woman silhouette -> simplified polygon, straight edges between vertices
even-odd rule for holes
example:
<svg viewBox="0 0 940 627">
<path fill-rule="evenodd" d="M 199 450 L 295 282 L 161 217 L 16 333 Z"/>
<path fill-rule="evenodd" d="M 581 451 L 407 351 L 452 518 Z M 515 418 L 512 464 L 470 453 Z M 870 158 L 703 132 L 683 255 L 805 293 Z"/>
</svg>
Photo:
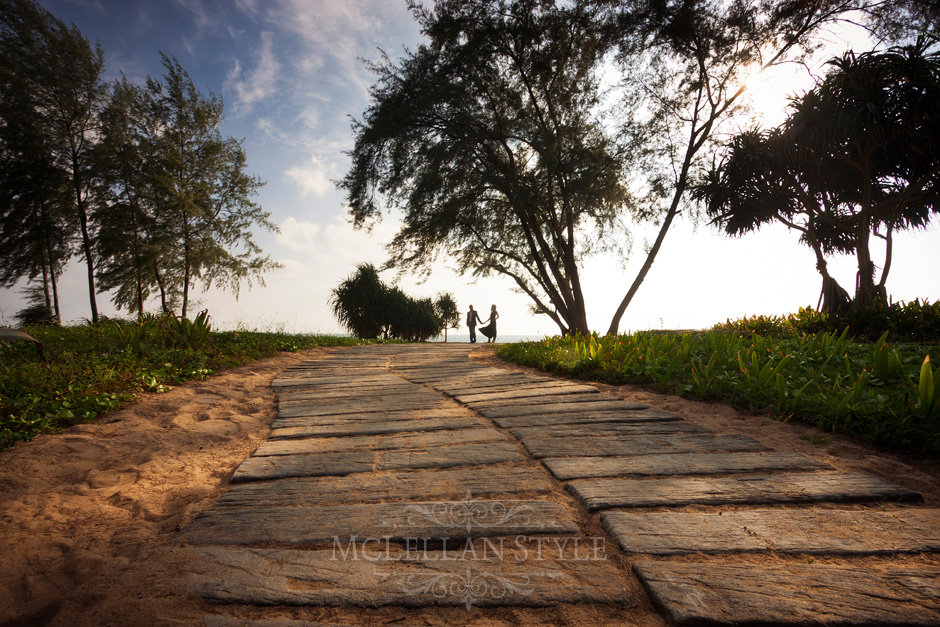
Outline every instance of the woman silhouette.
<svg viewBox="0 0 940 627">
<path fill-rule="evenodd" d="M 495 303 L 491 308 L 491 313 L 487 325 L 482 327 L 479 329 L 480 333 L 487 337 L 487 342 L 495 342 L 497 334 L 496 321 L 499 317 Z"/>
</svg>

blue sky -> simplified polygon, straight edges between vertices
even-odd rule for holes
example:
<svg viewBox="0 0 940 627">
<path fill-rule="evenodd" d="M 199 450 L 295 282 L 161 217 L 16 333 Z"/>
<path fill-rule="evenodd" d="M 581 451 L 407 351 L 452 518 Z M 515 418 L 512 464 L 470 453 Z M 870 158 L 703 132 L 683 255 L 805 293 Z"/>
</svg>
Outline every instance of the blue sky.
<svg viewBox="0 0 940 627">
<path fill-rule="evenodd" d="M 382 244 L 394 234 L 397 222 L 389 216 L 370 233 L 354 231 L 347 221 L 342 196 L 330 183 L 344 174 L 348 161 L 343 152 L 353 145 L 349 116 L 359 116 L 366 107 L 372 78 L 361 59 L 376 60 L 381 48 L 393 56 L 418 45 L 421 35 L 402 0 L 42 0 L 40 4 L 67 22 L 74 22 L 90 40 L 99 40 L 106 56 L 108 79 L 124 74 L 135 83 L 161 74 L 159 51 L 176 56 L 200 89 L 221 95 L 225 104 L 224 134 L 244 139 L 250 171 L 268 181 L 257 199 L 281 230 L 280 234 L 258 232 L 257 239 L 267 253 L 285 267 L 266 276 L 266 286 L 243 287 L 239 298 L 215 291 L 196 295 L 218 325 L 307 332 L 338 331 L 326 304 L 330 290 L 362 261 L 384 262 Z M 658 259 L 623 320 L 621 329 L 698 328 L 748 314 L 782 314 L 817 302 L 820 283 L 811 251 L 797 245 L 797 236 L 777 227 L 740 240 L 729 240 L 709 227 L 681 223 L 668 237 Z M 452 291 L 464 311 L 470 303 L 485 311 L 495 302 L 501 311 L 501 333 L 535 335 L 557 332 L 551 321 L 528 314 L 528 302 L 505 279 L 491 278 L 471 284 L 451 271 L 445 259 L 427 282 L 420 285 L 404 276 L 400 286 L 415 297 Z M 940 297 L 940 237 L 936 223 L 930 231 L 898 236 L 888 288 L 896 300 Z M 642 261 L 644 240 L 656 237 L 653 227 L 634 232 L 634 253 L 625 266 L 620 259 L 600 257 L 588 261 L 585 271 L 590 324 L 602 332 Z M 78 320 L 89 316 L 83 270 L 76 263 L 63 275 L 61 287 L 64 319 Z M 762 94 L 771 117 L 780 112 L 785 93 L 801 86 L 793 77 L 766 83 Z M 15 290 L 0 290 L 0 311 L 8 324 L 23 303 Z M 832 272 L 847 287 L 854 285 L 854 266 L 851 258 L 833 261 Z M 106 295 L 98 296 L 103 313 L 114 313 Z M 834 35 L 833 50 L 839 53 L 848 44 Z"/>
</svg>

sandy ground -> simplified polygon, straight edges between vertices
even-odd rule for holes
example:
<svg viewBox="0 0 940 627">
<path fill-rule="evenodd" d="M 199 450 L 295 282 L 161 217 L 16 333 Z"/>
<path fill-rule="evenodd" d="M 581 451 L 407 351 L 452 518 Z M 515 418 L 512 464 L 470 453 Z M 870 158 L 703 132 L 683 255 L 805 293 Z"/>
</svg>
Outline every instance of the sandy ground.
<svg viewBox="0 0 940 627">
<path fill-rule="evenodd" d="M 535 610 L 515 608 L 489 610 L 384 608 L 372 611 L 337 608 L 220 609 L 178 594 L 183 578 L 190 569 L 188 551 L 174 543 L 175 533 L 218 498 L 234 468 L 266 437 L 275 413 L 275 400 L 268 383 L 287 365 L 331 352 L 327 349 L 314 349 L 301 354 L 286 354 L 224 373 L 209 380 L 181 385 L 164 394 L 146 396 L 135 406 L 106 415 L 99 424 L 82 425 L 0 451 L 0 625 L 199 625 L 206 613 L 225 613 L 242 617 L 289 618 L 369 625 L 409 624 L 414 625 L 663 625 L 643 597 L 631 608 L 565 606 Z M 813 444 L 814 428 L 778 423 L 766 417 L 744 414 L 717 403 L 699 403 L 628 387 L 600 386 L 613 393 L 673 411 L 717 431 L 749 434 L 780 450 L 795 450 L 825 459 L 840 468 L 865 470 L 922 492 L 929 504 L 940 504 L 940 463 L 911 459 L 841 437 L 832 437 L 824 444 Z M 475 360 L 497 363 L 491 347 L 474 350 Z"/>
</svg>

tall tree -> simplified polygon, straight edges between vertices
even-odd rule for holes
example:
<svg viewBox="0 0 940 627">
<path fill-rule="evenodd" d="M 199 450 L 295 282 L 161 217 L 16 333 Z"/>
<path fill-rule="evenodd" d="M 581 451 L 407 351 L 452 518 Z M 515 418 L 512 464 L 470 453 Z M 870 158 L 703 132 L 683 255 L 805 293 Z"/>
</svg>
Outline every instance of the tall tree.
<svg viewBox="0 0 940 627">
<path fill-rule="evenodd" d="M 264 182 L 246 172 L 247 158 L 239 140 L 222 136 L 220 128 L 224 103 L 213 94 L 203 95 L 176 59 L 163 54 L 164 80 L 147 79 L 149 113 L 156 135 L 145 167 L 152 193 L 155 229 L 161 239 L 154 263 L 155 277 L 165 304 L 167 291 L 181 295 L 181 316 L 187 315 L 191 287 L 197 282 L 238 291 L 242 281 L 256 279 L 263 283 L 263 273 L 280 266 L 262 254 L 250 230 L 255 225 L 275 232 L 278 228 L 268 220 L 269 214 L 251 200 Z"/>
<path fill-rule="evenodd" d="M 99 255 L 98 284 L 102 290 L 114 290 L 112 301 L 119 308 L 126 308 L 142 317 L 146 301 L 158 286 L 156 265 L 159 260 L 159 251 L 168 244 L 161 239 L 155 214 L 152 178 L 148 165 L 154 163 L 153 145 L 159 123 L 147 115 L 150 110 L 146 91 L 123 79 L 113 85 L 109 104 L 102 113 L 102 138 L 97 147 L 98 195 L 101 201 L 97 216 L 99 224 L 97 250 Z M 163 298 L 164 312 L 169 312 L 165 292 Z"/>
<path fill-rule="evenodd" d="M 438 0 L 430 10 L 413 1 L 410 6 L 429 42 L 396 63 L 387 58 L 371 67 L 378 76 L 364 120 L 354 123 L 356 138 L 351 169 L 339 185 L 345 190 L 355 225 L 367 225 L 381 214 L 380 198 L 403 211 L 404 224 L 389 246 L 389 266 L 426 273 L 442 252 L 455 257 L 459 270 L 476 276 L 505 275 L 565 332 L 589 332 L 579 267 L 582 257 L 602 247 L 628 197 L 622 181 L 622 155 L 597 113 L 599 100 L 595 69 L 604 51 L 599 36 L 589 26 L 592 15 L 578 3 L 561 7 L 551 0 Z"/>
<path fill-rule="evenodd" d="M 642 266 L 614 314 L 608 332 L 617 334 L 622 316 L 645 279 L 676 217 L 688 207 L 686 199 L 689 182 L 705 165 L 716 132 L 734 115 L 747 88 L 746 78 L 783 62 L 799 58 L 814 42 L 812 37 L 820 27 L 865 4 L 865 0 L 826 0 L 770 2 L 707 0 L 596 0 L 607 11 L 606 24 L 612 40 L 616 43 L 624 81 L 625 130 L 630 139 L 631 178 L 637 182 L 645 209 L 639 214 L 659 223 L 659 231 Z"/>
<path fill-rule="evenodd" d="M 448 329 L 456 329 L 460 327 L 461 313 L 452 293 L 448 292 L 440 292 L 434 300 L 434 308 L 440 320 L 444 335 L 444 341 L 447 342 L 447 333 Z"/>
<path fill-rule="evenodd" d="M 45 144 L 51 155 L 54 166 L 68 177 L 71 193 L 71 205 L 80 239 L 80 250 L 85 259 L 92 321 L 98 320 L 94 266 L 95 262 L 93 247 L 94 227 L 92 216 L 92 154 L 97 134 L 98 114 L 105 101 L 106 87 L 102 77 L 104 58 L 99 45 L 92 46 L 74 24 L 70 27 L 31 0 L 9 0 L 0 4 L 0 65 L 5 76 L 16 76 L 15 84 L 3 79 L 4 86 L 14 85 L 26 100 L 24 105 L 43 118 L 43 124 L 33 128 L 46 133 Z"/>
<path fill-rule="evenodd" d="M 918 45 L 856 55 L 850 52 L 830 62 L 832 70 L 812 91 L 793 101 L 790 116 L 781 127 L 764 133 L 750 132 L 735 138 L 725 159 L 699 184 L 695 195 L 706 203 L 708 213 L 730 234 L 744 233 L 778 220 L 801 233 L 801 240 L 815 251 L 828 308 L 849 303 L 844 296 L 831 303 L 834 279 L 827 273 L 825 255 L 835 252 L 855 254 L 858 265 L 853 304 L 864 307 L 877 299 L 887 301 L 886 282 L 891 265 L 893 233 L 897 230 L 926 227 L 933 213 L 940 213 L 940 52 L 928 53 L 923 41 Z M 872 236 L 885 240 L 885 256 L 879 280 L 871 251 Z"/>
<path fill-rule="evenodd" d="M 60 321 L 61 317 L 57 285 L 58 276 L 71 253 L 71 232 L 70 191 L 68 178 L 54 163 L 46 141 L 50 135 L 43 127 L 46 121 L 30 104 L 27 92 L 21 78 L 0 67 L 0 183 L 0 286 L 11 287 L 23 278 L 32 281 L 41 276 L 42 303 Z"/>
</svg>

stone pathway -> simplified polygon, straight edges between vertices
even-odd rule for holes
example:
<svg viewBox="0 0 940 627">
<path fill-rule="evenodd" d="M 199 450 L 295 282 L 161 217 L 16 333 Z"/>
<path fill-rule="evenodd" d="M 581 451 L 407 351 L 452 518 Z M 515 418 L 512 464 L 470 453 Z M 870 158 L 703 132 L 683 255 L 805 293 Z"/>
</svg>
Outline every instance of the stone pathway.
<svg viewBox="0 0 940 627">
<path fill-rule="evenodd" d="M 494 368 L 469 361 L 467 344 L 357 346 L 287 370 L 274 380 L 280 407 L 269 439 L 235 471 L 229 492 L 179 534 L 197 555 L 187 592 L 215 603 L 257 606 L 454 607 L 547 607 L 570 603 L 629 608 L 643 588 L 668 622 L 681 625 L 940 625 L 940 569 L 897 560 L 897 555 L 940 552 L 940 511 L 917 506 L 919 494 L 869 475 L 838 472 L 822 462 L 799 454 L 774 452 L 753 438 L 709 432 L 670 413 L 611 397 L 591 386 Z M 206 625 L 313 625 L 287 620 L 239 621 L 219 608 Z M 837 556 L 864 562 L 816 564 L 813 560 Z"/>
</svg>

